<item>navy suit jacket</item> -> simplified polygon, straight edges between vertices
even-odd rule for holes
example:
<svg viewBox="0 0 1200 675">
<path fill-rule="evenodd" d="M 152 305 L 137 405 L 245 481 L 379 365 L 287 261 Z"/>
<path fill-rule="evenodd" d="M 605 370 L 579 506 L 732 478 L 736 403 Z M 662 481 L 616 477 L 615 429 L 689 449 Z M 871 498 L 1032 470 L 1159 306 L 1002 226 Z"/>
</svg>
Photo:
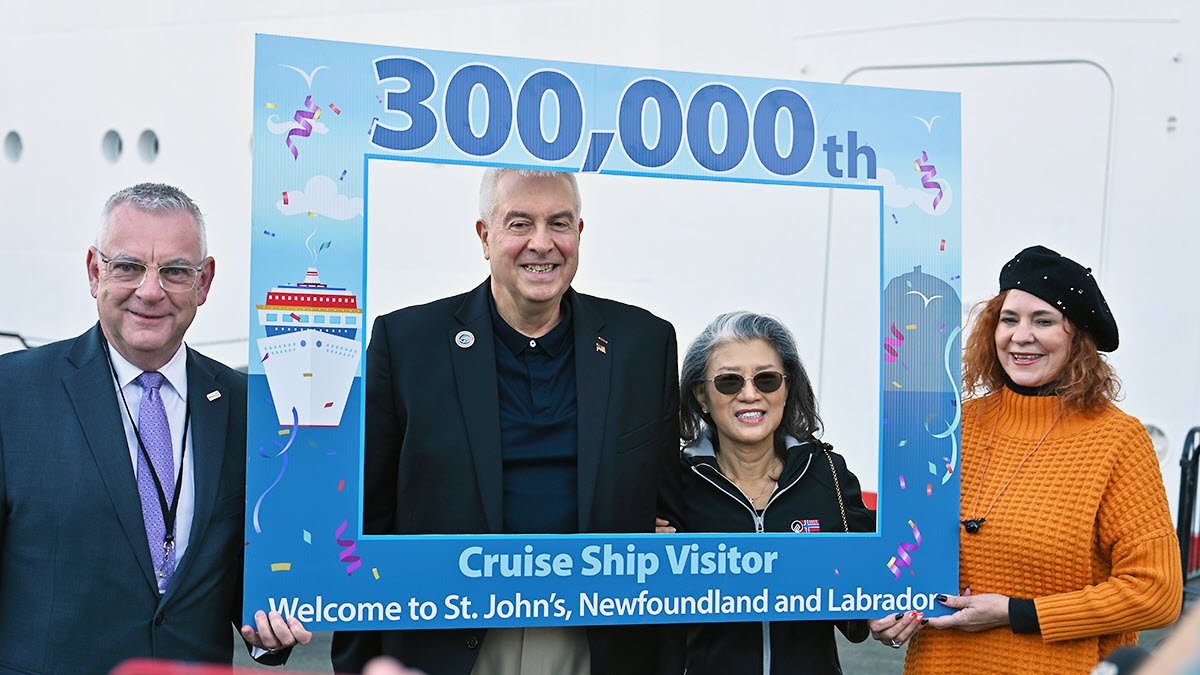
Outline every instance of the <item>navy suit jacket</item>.
<svg viewBox="0 0 1200 675">
<path fill-rule="evenodd" d="M 232 657 L 232 622 L 240 623 L 244 499 L 246 376 L 188 349 L 187 366 L 195 492 L 195 506 L 189 544 L 165 593 L 160 596 L 155 582 L 136 482 L 121 418 L 122 414 L 98 325 L 80 337 L 0 357 L 0 555 L 0 673 L 106 673 L 117 663 L 132 656 L 229 663 Z M 205 395 L 214 390 L 222 395 L 211 402 Z"/>
<path fill-rule="evenodd" d="M 503 534 L 501 433 L 493 331 L 489 304 L 490 280 L 468 293 L 380 316 L 375 322 L 366 364 L 366 410 L 364 488 L 364 531 L 370 533 L 429 534 Z M 675 514 L 679 464 L 677 348 L 673 326 L 643 309 L 570 291 L 566 298 L 572 305 L 578 416 L 578 532 L 653 532 L 655 516 Z M 469 675 L 484 634 L 482 628 L 336 634 L 332 662 L 339 672 L 359 671 L 367 659 L 382 652 L 434 675 Z M 593 675 L 647 673 L 656 667 L 659 637 L 655 626 L 588 627 Z M 466 349 L 455 342 L 460 331 L 470 331 L 475 341 Z"/>
</svg>

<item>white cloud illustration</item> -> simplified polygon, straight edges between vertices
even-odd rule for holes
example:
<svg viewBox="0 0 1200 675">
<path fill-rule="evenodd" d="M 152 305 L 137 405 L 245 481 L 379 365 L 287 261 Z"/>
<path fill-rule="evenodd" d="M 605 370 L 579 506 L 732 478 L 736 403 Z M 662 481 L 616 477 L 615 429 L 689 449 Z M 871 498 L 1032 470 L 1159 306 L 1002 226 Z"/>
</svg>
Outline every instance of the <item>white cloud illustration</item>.
<svg viewBox="0 0 1200 675">
<path fill-rule="evenodd" d="M 303 192 L 288 191 L 286 205 L 281 197 L 276 203 L 276 208 L 285 215 L 302 215 L 310 212 L 341 221 L 349 220 L 362 214 L 363 202 L 361 197 L 352 198 L 338 193 L 338 182 L 328 176 L 316 175 L 308 180 Z"/>
<path fill-rule="evenodd" d="M 931 215 L 942 215 L 947 212 L 953 203 L 953 188 L 947 180 L 939 175 L 933 178 L 942 186 L 942 197 L 934 210 L 933 201 L 937 194 L 937 189 L 928 189 L 921 186 L 921 174 L 913 172 L 913 186 L 898 185 L 895 175 L 887 169 L 878 168 L 876 182 L 884 188 L 884 204 L 897 210 L 914 204 L 924 212 Z"/>
</svg>

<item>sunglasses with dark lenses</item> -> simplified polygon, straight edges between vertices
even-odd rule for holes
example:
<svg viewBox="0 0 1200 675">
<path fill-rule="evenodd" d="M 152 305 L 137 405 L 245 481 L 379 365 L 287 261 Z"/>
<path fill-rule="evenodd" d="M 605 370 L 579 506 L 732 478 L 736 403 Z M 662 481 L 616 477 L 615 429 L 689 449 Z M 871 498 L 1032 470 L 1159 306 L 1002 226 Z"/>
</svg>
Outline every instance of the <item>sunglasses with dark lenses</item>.
<svg viewBox="0 0 1200 675">
<path fill-rule="evenodd" d="M 751 378 L 754 387 L 761 393 L 771 393 L 779 390 L 786 378 L 785 374 L 775 371 L 764 371 L 756 374 Z M 738 373 L 724 373 L 714 377 L 710 380 L 718 392 L 728 395 L 736 394 L 742 390 L 747 379 Z"/>
</svg>

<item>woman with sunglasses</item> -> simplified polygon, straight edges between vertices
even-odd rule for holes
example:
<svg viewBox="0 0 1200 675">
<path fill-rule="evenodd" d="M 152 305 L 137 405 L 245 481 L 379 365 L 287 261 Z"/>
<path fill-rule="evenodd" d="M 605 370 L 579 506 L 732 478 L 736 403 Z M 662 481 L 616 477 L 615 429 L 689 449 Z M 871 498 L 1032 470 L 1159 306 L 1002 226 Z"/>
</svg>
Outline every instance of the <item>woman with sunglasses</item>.
<svg viewBox="0 0 1200 675">
<path fill-rule="evenodd" d="M 871 621 L 873 637 L 895 648 L 911 638 L 906 658 L 906 672 L 1039 673 L 1086 673 L 1118 646 L 1137 643 L 1137 631 L 1167 625 L 1178 616 L 1182 594 L 1179 551 L 1156 455 L 1142 424 L 1113 405 L 1120 386 L 1114 371 L 1099 352 L 1118 348 L 1117 324 L 1089 269 L 1043 246 L 1025 248 L 1000 271 L 1000 293 L 982 305 L 964 349 L 963 386 L 971 397 L 963 406 L 960 529 L 960 583 L 964 594 L 938 596 L 954 614 L 930 618 L 924 627 L 908 614 Z"/>
<path fill-rule="evenodd" d="M 844 459 L 816 437 L 822 429 L 814 394 L 791 333 L 776 319 L 743 311 L 718 316 L 692 343 L 683 361 L 681 380 L 681 432 L 686 445 L 682 452 L 683 512 L 679 530 L 691 532 L 835 532 L 875 530 L 875 513 L 864 506 L 858 479 L 848 469 Z M 855 643 L 867 637 L 865 622 L 791 621 L 764 623 L 712 623 L 687 626 L 687 675 L 742 673 L 840 673 L 834 633 L 835 622 Z M 771 663 L 762 663 L 767 653 Z"/>
</svg>

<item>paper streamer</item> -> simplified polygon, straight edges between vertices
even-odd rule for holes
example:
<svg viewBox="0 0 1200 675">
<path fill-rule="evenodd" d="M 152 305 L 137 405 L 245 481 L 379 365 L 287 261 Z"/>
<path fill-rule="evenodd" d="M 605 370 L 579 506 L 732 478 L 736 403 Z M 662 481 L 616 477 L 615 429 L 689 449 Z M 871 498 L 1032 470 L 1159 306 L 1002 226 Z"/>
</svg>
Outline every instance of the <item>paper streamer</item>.
<svg viewBox="0 0 1200 675">
<path fill-rule="evenodd" d="M 896 361 L 899 357 L 896 347 L 902 345 L 905 339 L 903 333 L 900 332 L 893 323 L 890 328 L 892 336 L 884 338 L 883 347 L 885 354 L 883 357 L 885 362 L 892 363 Z"/>
<path fill-rule="evenodd" d="M 347 575 L 350 575 L 362 565 L 360 557 L 353 555 L 356 549 L 355 541 L 350 539 L 342 539 L 341 536 L 347 528 L 348 522 L 344 519 L 343 522 L 337 529 L 335 533 L 335 539 L 338 545 L 344 548 L 339 553 L 339 558 L 342 562 L 347 564 Z"/>
<path fill-rule="evenodd" d="M 936 175 L 936 170 L 934 165 L 928 163 L 927 153 L 923 150 L 921 156 L 914 162 L 917 172 L 923 172 L 921 179 L 923 187 L 927 189 L 937 189 L 937 194 L 932 201 L 932 209 L 936 211 L 937 207 L 943 196 L 943 191 L 941 185 L 936 181 L 932 180 Z"/>
<path fill-rule="evenodd" d="M 329 108 L 335 112 L 335 114 L 340 116 L 341 112 L 341 111 L 337 106 L 332 103 L 329 103 Z"/>
<path fill-rule="evenodd" d="M 294 159 L 298 159 L 298 149 L 292 140 L 293 135 L 308 137 L 311 135 L 313 128 L 309 120 L 315 119 L 319 108 L 311 103 L 311 95 L 306 97 L 304 104 L 307 110 L 302 109 L 295 111 L 294 120 L 301 126 L 289 130 L 285 139 L 286 144 L 293 155 Z"/>
<path fill-rule="evenodd" d="M 922 542 L 922 538 L 918 527 L 913 520 L 909 520 L 908 523 L 913 532 L 915 543 L 901 542 L 897 549 L 897 556 L 892 557 L 889 561 L 886 566 L 893 573 L 896 580 L 900 580 L 901 575 L 900 567 L 910 568 L 912 564 L 912 559 L 909 553 L 917 550 Z"/>
<path fill-rule="evenodd" d="M 259 515 L 262 504 L 267 495 L 283 480 L 288 464 L 288 457 L 287 453 L 297 437 L 298 423 L 298 414 L 297 409 L 292 407 L 293 425 L 287 443 L 275 454 L 266 453 L 260 445 L 258 451 L 259 455 L 265 459 L 271 459 L 282 456 L 283 460 L 278 476 L 260 495 L 256 501 L 252 516 L 252 523 L 256 533 L 261 533 L 262 529 L 259 520 Z"/>
<path fill-rule="evenodd" d="M 902 490 L 906 490 L 906 483 L 903 474 L 899 474 L 899 483 Z"/>
<path fill-rule="evenodd" d="M 954 473 L 958 460 L 958 451 L 957 440 L 954 433 L 958 428 L 961 421 L 961 392 L 952 370 L 954 363 L 951 358 L 959 358 L 956 352 L 952 349 L 955 341 L 961 332 L 961 327 L 955 327 L 947 338 L 944 350 L 944 369 L 955 397 L 954 402 L 955 416 L 945 431 L 937 434 L 931 434 L 935 438 L 950 438 L 952 446 L 951 453 L 947 467 L 947 472 L 941 477 L 941 484 L 946 484 Z"/>
</svg>

